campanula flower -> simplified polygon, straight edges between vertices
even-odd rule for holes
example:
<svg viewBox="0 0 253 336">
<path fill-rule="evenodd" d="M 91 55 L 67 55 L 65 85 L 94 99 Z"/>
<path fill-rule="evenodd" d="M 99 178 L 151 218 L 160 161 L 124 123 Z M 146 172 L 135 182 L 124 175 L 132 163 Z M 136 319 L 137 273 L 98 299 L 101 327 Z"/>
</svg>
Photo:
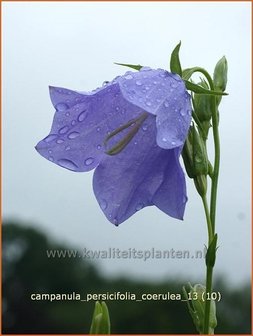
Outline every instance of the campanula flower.
<svg viewBox="0 0 253 336">
<path fill-rule="evenodd" d="M 36 149 L 43 157 L 60 166 L 75 172 L 85 172 L 94 169 L 93 184 L 94 192 L 100 206 L 109 221 L 117 225 L 123 222 L 139 210 L 147 206 L 154 205 L 167 214 L 175 218 L 182 219 L 187 198 L 184 174 L 179 161 L 179 157 L 188 132 L 191 120 L 191 111 L 190 96 L 187 92 L 183 80 L 177 75 L 161 69 L 155 70 L 144 68 L 138 72 L 128 72 L 122 76 L 116 77 L 113 81 L 104 83 L 102 87 L 88 93 L 83 93 L 56 87 L 50 87 L 50 94 L 52 102 L 56 110 L 50 134 L 37 144 Z"/>
</svg>

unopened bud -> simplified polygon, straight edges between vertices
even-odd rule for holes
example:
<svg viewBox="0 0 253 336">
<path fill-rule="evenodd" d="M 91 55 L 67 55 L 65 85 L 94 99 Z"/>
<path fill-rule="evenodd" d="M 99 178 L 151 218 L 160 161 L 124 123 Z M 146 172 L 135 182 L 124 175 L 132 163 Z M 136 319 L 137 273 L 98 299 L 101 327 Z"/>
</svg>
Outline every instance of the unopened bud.
<svg viewBox="0 0 253 336">
<path fill-rule="evenodd" d="M 209 127 L 209 121 L 211 120 L 212 114 L 212 101 L 213 97 L 211 95 L 203 94 L 196 94 L 195 92 L 194 97 L 194 108 L 198 118 L 201 122 L 208 122 L 207 125 L 209 129 L 210 125 Z M 199 85 L 206 89 L 209 89 L 209 87 L 207 83 L 203 80 L 202 79 L 200 83 L 197 84 Z"/>
<path fill-rule="evenodd" d="M 110 321 L 108 309 L 104 301 L 101 304 L 97 301 L 95 304 L 95 306 L 92 321 L 90 329 L 90 334 L 110 334 Z"/>
<path fill-rule="evenodd" d="M 200 284 L 196 284 L 192 287 L 189 283 L 190 288 L 190 292 L 189 296 L 191 297 L 191 301 L 188 301 L 188 307 L 192 317 L 195 325 L 200 334 L 203 334 L 204 330 L 205 310 L 205 304 L 207 299 L 206 296 L 206 287 Z M 210 305 L 209 328 L 209 334 L 214 334 L 214 330 L 217 325 L 216 312 L 216 308 L 215 301 L 211 299 Z"/>
<path fill-rule="evenodd" d="M 224 55 L 218 62 L 215 67 L 214 72 L 213 78 L 214 86 L 215 90 L 216 90 L 224 92 L 226 88 L 227 82 L 227 75 L 228 67 L 226 59 Z"/>
<path fill-rule="evenodd" d="M 204 175 L 205 177 L 208 173 L 208 159 L 206 150 L 204 142 L 202 138 L 193 124 L 190 128 L 188 134 L 185 144 L 183 148 L 182 155 L 186 170 L 189 177 L 195 179 L 196 177 Z"/>
</svg>

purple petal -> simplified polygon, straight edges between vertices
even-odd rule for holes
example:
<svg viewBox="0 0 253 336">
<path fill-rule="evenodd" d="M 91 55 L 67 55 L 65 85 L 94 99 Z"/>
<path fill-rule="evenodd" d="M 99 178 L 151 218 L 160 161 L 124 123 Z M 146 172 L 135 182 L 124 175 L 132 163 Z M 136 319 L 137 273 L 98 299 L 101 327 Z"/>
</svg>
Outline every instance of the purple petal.
<svg viewBox="0 0 253 336">
<path fill-rule="evenodd" d="M 36 147 L 37 151 L 45 158 L 65 168 L 78 172 L 91 170 L 98 165 L 105 156 L 104 149 L 104 141 L 107 135 L 118 127 L 139 115 L 143 112 L 139 107 L 133 105 L 124 99 L 120 91 L 119 85 L 116 83 L 107 86 L 97 91 L 93 94 L 86 95 L 63 89 L 58 88 L 51 91 L 51 97 L 56 106 L 67 104 L 69 108 L 56 111 L 53 122 L 52 128 L 48 136 L 38 143 Z M 78 97 L 80 103 L 72 105 Z M 62 94 L 57 94 L 60 89 Z"/>
<path fill-rule="evenodd" d="M 181 152 L 181 148 L 173 150 L 169 151 L 173 157 L 169 162 L 167 167 L 164 171 L 164 176 L 163 181 L 157 190 L 153 198 L 153 203 L 161 210 L 170 216 L 175 218 L 182 219 L 184 214 L 186 202 L 187 202 L 186 189 L 185 176 L 179 162 L 179 152 Z M 168 192 L 172 190 L 174 192 Z"/>
<path fill-rule="evenodd" d="M 127 100 L 133 104 L 140 107 L 146 111 L 157 116 L 156 120 L 157 126 L 157 143 L 161 148 L 170 149 L 183 145 L 188 132 L 191 120 L 191 111 L 190 96 L 187 92 L 183 81 L 178 75 L 170 73 L 161 69 L 155 70 L 147 69 L 135 73 L 131 72 L 126 73 L 125 75 L 118 79 L 122 93 Z"/>
<path fill-rule="evenodd" d="M 182 218 L 185 202 L 185 186 L 183 173 L 178 161 L 177 150 L 165 150 L 156 145 L 156 133 L 155 116 L 150 115 L 143 124 L 142 127 L 135 137 L 122 152 L 115 156 L 109 156 L 102 161 L 95 171 L 93 179 L 93 184 L 94 192 L 98 201 L 108 220 L 117 225 L 121 223 L 142 208 L 155 204 L 163 211 L 172 216 L 178 218 Z M 175 188 L 176 182 L 180 182 Z M 177 179 L 174 184 L 173 178 Z M 165 195 L 165 187 L 167 187 L 166 191 Z M 165 197 L 165 201 L 161 198 Z"/>
</svg>

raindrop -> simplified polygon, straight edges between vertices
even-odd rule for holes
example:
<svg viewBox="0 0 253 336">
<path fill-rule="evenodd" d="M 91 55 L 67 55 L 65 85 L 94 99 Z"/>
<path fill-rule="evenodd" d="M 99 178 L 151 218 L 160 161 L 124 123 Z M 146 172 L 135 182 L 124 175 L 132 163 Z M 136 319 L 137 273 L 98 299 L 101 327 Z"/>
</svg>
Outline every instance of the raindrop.
<svg viewBox="0 0 253 336">
<path fill-rule="evenodd" d="M 184 194 L 183 199 L 183 203 L 186 203 L 187 202 L 187 198 Z"/>
<path fill-rule="evenodd" d="M 78 170 L 78 166 L 72 161 L 67 159 L 60 159 L 59 161 L 58 159 L 58 164 L 63 167 L 68 169 L 71 170 L 75 171 Z"/>
<path fill-rule="evenodd" d="M 125 79 L 129 80 L 133 78 L 133 76 L 129 74 L 125 76 Z"/>
<path fill-rule="evenodd" d="M 164 105 L 167 109 L 169 107 L 169 103 L 166 101 L 164 104 Z"/>
<path fill-rule="evenodd" d="M 80 134 L 79 132 L 73 132 L 69 134 L 68 137 L 69 139 L 73 139 L 77 138 Z"/>
<path fill-rule="evenodd" d="M 63 127 L 59 130 L 60 135 L 61 134 L 65 134 L 69 129 L 69 127 L 67 126 L 65 126 Z"/>
<path fill-rule="evenodd" d="M 176 145 L 176 143 L 177 142 L 173 141 L 171 143 L 172 146 Z"/>
<path fill-rule="evenodd" d="M 94 160 L 91 156 L 89 159 L 88 157 L 85 161 L 85 165 L 87 166 L 91 165 L 94 161 Z"/>
<path fill-rule="evenodd" d="M 52 150 L 48 150 L 48 153 L 51 154 L 52 154 Z"/>
<path fill-rule="evenodd" d="M 51 156 L 50 155 L 48 159 L 53 162 L 54 160 L 55 159 Z"/>
<path fill-rule="evenodd" d="M 65 149 L 66 151 L 70 150 L 71 147 L 70 146 L 66 146 Z"/>
<path fill-rule="evenodd" d="M 138 203 L 140 204 L 137 204 L 136 209 L 136 211 L 138 211 L 142 209 L 143 208 L 143 204 L 142 203 Z"/>
<path fill-rule="evenodd" d="M 101 202 L 99 203 L 102 210 L 105 210 L 106 209 L 108 205 L 106 200 L 102 199 L 101 198 Z"/>
<path fill-rule="evenodd" d="M 189 115 L 191 115 L 191 110 L 188 110 L 187 113 Z"/>
<path fill-rule="evenodd" d="M 58 144 L 60 144 L 64 142 L 64 140 L 63 139 L 59 139 L 55 142 Z"/>
<path fill-rule="evenodd" d="M 147 101 L 146 104 L 147 106 L 151 106 L 153 104 L 149 101 Z"/>
<path fill-rule="evenodd" d="M 167 138 L 163 137 L 162 140 L 163 142 L 167 142 Z"/>
<path fill-rule="evenodd" d="M 97 130 L 98 133 L 101 129 L 100 127 L 97 127 L 96 131 Z"/>
<path fill-rule="evenodd" d="M 201 163 L 202 162 L 202 158 L 200 156 L 196 155 L 195 158 L 195 159 L 197 163 Z"/>
<path fill-rule="evenodd" d="M 118 106 L 115 108 L 117 112 L 118 110 L 119 112 L 120 108 Z"/>
<path fill-rule="evenodd" d="M 101 145 L 97 145 L 97 149 L 100 150 L 101 149 Z"/>
<path fill-rule="evenodd" d="M 134 144 L 135 145 L 139 144 L 135 141 Z"/>
<path fill-rule="evenodd" d="M 86 110 L 84 110 L 84 111 L 80 113 L 78 117 L 78 121 L 81 122 L 85 120 L 87 116 Z"/>
<path fill-rule="evenodd" d="M 120 225 L 119 224 L 117 218 L 114 218 L 113 220 L 113 224 L 116 226 Z"/>
<path fill-rule="evenodd" d="M 65 114 L 67 117 L 71 115 L 69 114 L 71 113 L 67 112 Z"/>
<path fill-rule="evenodd" d="M 58 137 L 56 134 L 51 134 L 49 135 L 45 138 L 44 139 L 45 142 L 48 143 L 54 140 Z"/>
<path fill-rule="evenodd" d="M 57 111 L 61 112 L 66 110 L 70 107 L 65 103 L 58 103 L 55 107 Z"/>
<path fill-rule="evenodd" d="M 110 81 L 104 81 L 102 85 L 102 86 L 106 86 L 109 82 Z"/>
<path fill-rule="evenodd" d="M 157 81 L 154 81 L 153 84 L 156 85 L 157 83 Z"/>
<path fill-rule="evenodd" d="M 143 125 L 142 128 L 143 131 L 147 131 L 148 127 L 147 125 Z"/>
<path fill-rule="evenodd" d="M 180 112 L 181 116 L 185 116 L 186 115 L 186 111 L 182 108 L 181 110 L 180 108 Z"/>
<path fill-rule="evenodd" d="M 175 81 L 171 83 L 171 87 L 174 88 L 176 88 L 178 86 L 178 82 Z"/>
<path fill-rule="evenodd" d="M 137 86 L 141 86 L 142 84 L 143 83 L 139 80 L 137 80 L 136 83 Z"/>
<path fill-rule="evenodd" d="M 145 89 L 147 90 L 151 89 L 147 86 L 145 86 Z"/>
</svg>

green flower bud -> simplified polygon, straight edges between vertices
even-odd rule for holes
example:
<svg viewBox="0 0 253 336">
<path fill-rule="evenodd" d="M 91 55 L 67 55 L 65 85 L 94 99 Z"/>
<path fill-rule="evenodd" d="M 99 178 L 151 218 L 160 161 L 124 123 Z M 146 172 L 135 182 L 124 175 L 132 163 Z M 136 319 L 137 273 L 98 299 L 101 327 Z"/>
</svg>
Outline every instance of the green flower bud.
<svg viewBox="0 0 253 336">
<path fill-rule="evenodd" d="M 197 190 L 200 196 L 202 197 L 206 196 L 207 190 L 207 179 L 205 175 L 200 175 L 194 178 L 194 183 Z"/>
<path fill-rule="evenodd" d="M 110 334 L 110 319 L 108 309 L 104 301 L 101 304 L 97 301 L 95 304 L 95 306 L 92 321 L 90 329 L 90 334 Z"/>
<path fill-rule="evenodd" d="M 206 289 L 204 285 L 198 284 L 197 284 L 192 287 L 190 283 L 189 285 L 190 287 L 190 291 L 187 297 L 188 301 L 187 302 L 190 313 L 193 319 L 193 321 L 197 329 L 200 334 L 203 334 L 204 327 L 205 309 L 205 293 Z M 217 325 L 216 312 L 216 308 L 215 301 L 211 300 L 210 310 L 209 327 L 209 334 L 213 334 L 214 330 Z M 188 300 L 190 296 L 191 300 Z M 184 289 L 185 293 L 187 292 Z"/>
<path fill-rule="evenodd" d="M 193 124 L 189 130 L 188 135 L 183 148 L 182 155 L 185 166 L 187 173 L 190 178 L 195 178 L 202 175 L 206 176 L 208 173 L 208 159 L 206 150 L 204 142 L 202 138 Z"/>
<path fill-rule="evenodd" d="M 214 86 L 215 90 L 224 92 L 226 88 L 227 82 L 227 75 L 228 67 L 226 59 L 224 55 L 218 62 L 215 67 L 214 72 L 213 78 Z"/>
<path fill-rule="evenodd" d="M 209 120 L 210 122 L 212 115 L 212 101 L 213 97 L 211 95 L 203 94 L 197 94 L 195 93 L 193 98 L 194 100 L 194 108 L 195 112 L 197 115 L 198 119 L 202 122 L 207 122 L 208 130 L 210 126 Z M 209 89 L 208 84 L 202 79 L 200 83 L 197 84 L 201 86 L 204 88 Z"/>
</svg>

